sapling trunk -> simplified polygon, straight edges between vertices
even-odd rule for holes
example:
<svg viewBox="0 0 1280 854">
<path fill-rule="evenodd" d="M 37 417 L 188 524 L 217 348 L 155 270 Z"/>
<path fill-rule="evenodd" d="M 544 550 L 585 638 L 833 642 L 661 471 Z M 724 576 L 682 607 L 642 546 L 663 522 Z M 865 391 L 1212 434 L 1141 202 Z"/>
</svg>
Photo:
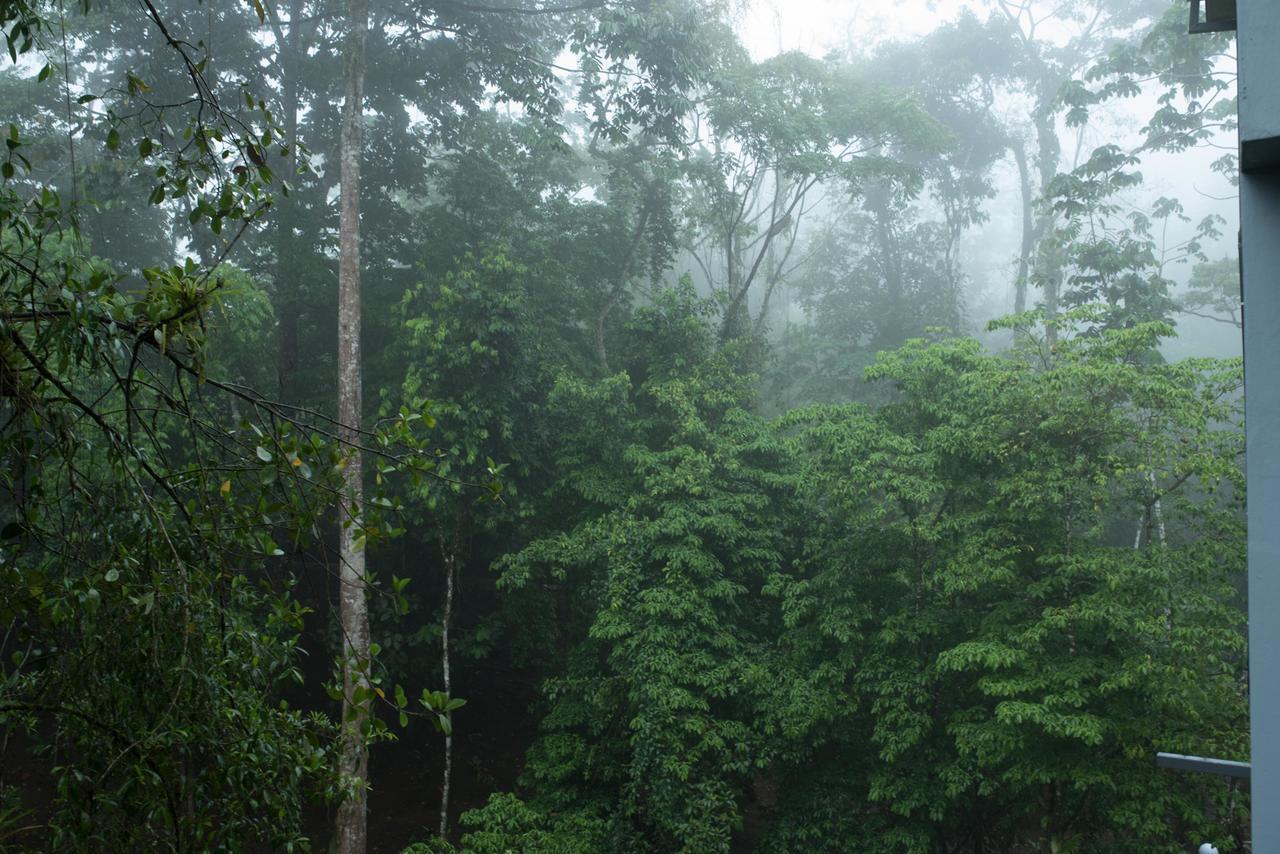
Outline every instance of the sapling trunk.
<svg viewBox="0 0 1280 854">
<path fill-rule="evenodd" d="M 446 573 L 446 593 L 442 625 L 442 661 L 444 693 L 452 699 L 450 648 L 449 643 L 455 583 L 455 553 L 446 550 L 444 558 Z M 439 836 L 443 839 L 447 838 L 452 764 L 452 738 L 451 729 L 445 732 L 445 752 L 442 779 Z M 447 717 L 451 720 L 451 712 L 446 712 Z"/>
</svg>

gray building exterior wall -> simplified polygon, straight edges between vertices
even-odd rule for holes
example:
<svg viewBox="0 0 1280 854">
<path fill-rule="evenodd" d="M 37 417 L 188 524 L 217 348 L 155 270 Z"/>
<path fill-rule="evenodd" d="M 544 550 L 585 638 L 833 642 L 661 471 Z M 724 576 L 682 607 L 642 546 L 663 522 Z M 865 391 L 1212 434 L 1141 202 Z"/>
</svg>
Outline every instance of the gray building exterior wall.
<svg viewBox="0 0 1280 854">
<path fill-rule="evenodd" d="M 1280 0 L 1241 0 L 1238 6 L 1238 17 L 1240 133 L 1242 168 L 1247 171 L 1276 167 L 1280 159 L 1280 40 Z"/>
<path fill-rule="evenodd" d="M 1280 174 L 1242 176 L 1242 235 L 1245 296 L 1246 412 L 1249 548 L 1249 623 L 1253 849 L 1256 854 L 1280 852 L 1280 305 Z"/>
<path fill-rule="evenodd" d="M 1241 157 L 1241 245 L 1245 311 L 1244 315 L 1249 546 L 1249 582 L 1250 704 L 1252 751 L 1252 833 L 1254 854 L 1280 854 L 1280 0 L 1241 0 L 1238 9 L 1238 38 Z"/>
</svg>

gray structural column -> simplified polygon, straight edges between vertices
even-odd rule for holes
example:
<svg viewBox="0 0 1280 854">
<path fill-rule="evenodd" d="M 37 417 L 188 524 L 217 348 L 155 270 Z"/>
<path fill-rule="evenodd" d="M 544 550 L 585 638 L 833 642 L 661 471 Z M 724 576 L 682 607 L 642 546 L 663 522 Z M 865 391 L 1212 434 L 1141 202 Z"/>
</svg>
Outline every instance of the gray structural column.
<svg viewBox="0 0 1280 854">
<path fill-rule="evenodd" d="M 1245 389 L 1247 438 L 1250 692 L 1253 850 L 1256 854 L 1280 854 L 1280 173 L 1243 175 L 1241 188 L 1243 264 L 1245 288 Z"/>
<path fill-rule="evenodd" d="M 1280 0 L 1240 0 L 1238 12 L 1238 40 L 1242 174 L 1241 183 L 1241 243 L 1245 314 L 1247 474 L 1248 481 L 1250 704 L 1252 751 L 1252 833 L 1254 854 L 1280 854 Z"/>
<path fill-rule="evenodd" d="M 1243 172 L 1275 171 L 1280 168 L 1280 51 L 1280 3 L 1275 0 L 1239 0 L 1237 36 L 1238 43 L 1241 164 Z"/>
</svg>

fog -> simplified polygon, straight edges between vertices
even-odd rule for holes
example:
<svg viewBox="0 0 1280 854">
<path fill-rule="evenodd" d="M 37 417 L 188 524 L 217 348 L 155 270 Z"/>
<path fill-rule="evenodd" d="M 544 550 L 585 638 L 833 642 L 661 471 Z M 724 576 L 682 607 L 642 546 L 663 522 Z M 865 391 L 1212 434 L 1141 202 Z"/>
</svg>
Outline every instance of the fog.
<svg viewBox="0 0 1280 854">
<path fill-rule="evenodd" d="M 1160 852 L 1249 850 L 1249 794 L 1233 780 L 1157 770 L 1155 753 L 1249 756 L 1241 342 L 1233 33 L 1188 34 L 1186 0 L 244 0 L 21 0 L 1 5 L 0 384 L 0 848 L 22 850 L 513 852 Z"/>
<path fill-rule="evenodd" d="M 746 48 L 757 61 L 789 51 L 801 51 L 819 58 L 835 52 L 870 54 L 882 42 L 916 39 L 967 10 L 980 15 L 986 7 L 982 3 L 923 0 L 890 4 L 828 0 L 800 0 L 785 3 L 757 0 L 741 11 L 735 27 Z M 1232 179 L 1211 169 L 1213 162 L 1236 148 L 1235 134 L 1226 129 L 1199 147 L 1176 152 L 1148 152 L 1143 159 L 1144 188 L 1127 202 L 1137 208 L 1160 195 L 1180 199 L 1193 223 L 1215 215 L 1223 220 L 1222 236 L 1205 242 L 1204 253 L 1214 258 L 1235 257 L 1239 222 L 1238 198 Z M 1010 162 L 997 166 L 997 194 L 986 206 L 991 220 L 967 239 L 964 265 L 973 278 L 969 301 L 975 317 L 990 318 L 1007 312 L 1014 302 L 1012 289 L 1020 226 L 1016 170 Z M 1086 127 L 1077 144 L 1086 152 L 1109 141 L 1132 149 L 1140 144 L 1140 131 L 1157 107 L 1155 94 L 1151 90 L 1108 107 L 1104 118 Z M 1165 350 L 1174 358 L 1194 355 L 1239 356 L 1242 342 L 1239 331 L 1212 320 L 1189 315 L 1179 318 L 1179 338 L 1165 343 Z M 1176 224 L 1167 237 L 1171 245 L 1188 238 L 1192 231 Z M 1228 57 L 1217 64 L 1216 72 L 1227 78 L 1235 74 L 1234 58 Z M 1182 264 L 1170 276 L 1180 285 L 1185 285 L 1191 270 Z M 1056 22 L 1047 21 L 1051 39 Z M 1070 29 L 1059 27 L 1058 40 Z"/>
</svg>

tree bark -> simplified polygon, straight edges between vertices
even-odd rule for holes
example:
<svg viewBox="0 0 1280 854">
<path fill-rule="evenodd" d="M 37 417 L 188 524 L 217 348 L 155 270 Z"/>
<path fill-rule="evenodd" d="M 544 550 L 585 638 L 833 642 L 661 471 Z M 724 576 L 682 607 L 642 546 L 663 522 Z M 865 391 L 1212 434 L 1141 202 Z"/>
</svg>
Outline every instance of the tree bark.
<svg viewBox="0 0 1280 854">
<path fill-rule="evenodd" d="M 442 661 L 444 692 L 448 698 L 452 698 L 450 645 L 450 632 L 452 619 L 456 566 L 456 551 L 446 546 L 442 543 L 442 547 L 446 576 L 446 592 L 442 626 Z M 452 736 L 451 731 L 445 733 L 445 752 L 442 779 L 439 835 L 442 840 L 447 839 L 453 751 Z M 451 720 L 451 712 L 445 713 Z"/>
<path fill-rule="evenodd" d="M 1020 141 L 1012 147 L 1019 174 L 1022 204 L 1022 234 L 1017 276 L 1015 283 L 1014 314 L 1020 314 L 1026 311 L 1027 286 L 1029 281 L 1031 256 L 1034 249 L 1035 239 L 1034 206 L 1034 192 L 1031 182 L 1029 166 L 1024 146 Z"/>
<path fill-rule="evenodd" d="M 368 0 L 348 0 L 348 30 L 344 76 L 345 86 L 340 149 L 339 289 L 338 301 L 338 409 L 341 437 L 348 455 L 344 475 L 344 493 L 339 503 L 340 523 L 340 617 L 343 639 L 342 663 L 343 691 L 340 773 L 354 784 L 353 794 L 339 805 L 334 832 L 339 854 L 364 854 L 367 840 L 366 790 L 368 775 L 368 751 L 365 732 L 370 710 L 370 692 L 368 676 L 370 642 L 364 550 L 357 538 L 363 500 L 362 467 L 359 446 L 362 403 L 361 308 L 359 202 L 365 48 L 368 26 Z"/>
<path fill-rule="evenodd" d="M 820 176 L 814 175 L 789 187 L 783 195 L 789 195 L 789 199 L 783 207 L 783 199 L 778 194 L 780 185 L 775 184 L 775 196 L 769 206 L 769 224 L 759 238 L 743 247 L 736 233 L 738 225 L 744 220 L 740 212 L 726 232 L 726 248 L 727 288 L 730 298 L 722 319 L 721 340 L 725 341 L 752 331 L 749 308 L 749 293 L 766 259 L 775 239 L 781 234 L 799 226 L 795 224 L 804 213 L 803 204 L 808 192 L 818 184 Z M 759 244 L 749 268 L 745 264 L 747 259 L 743 258 L 755 244 Z M 747 204 L 746 196 L 753 190 L 744 190 L 743 207 Z"/>
<path fill-rule="evenodd" d="M 880 185 L 873 185 L 866 190 L 865 205 L 873 217 L 877 243 L 882 261 L 881 270 L 888 309 L 881 318 L 872 346 L 877 350 L 886 350 L 900 346 L 907 337 L 906 320 L 906 284 L 902 264 L 902 253 L 892 220 L 891 201 L 887 187 Z"/>
<path fill-rule="evenodd" d="M 606 344 L 605 327 L 608 317 L 621 300 L 632 277 L 634 262 L 643 239 L 650 215 L 651 206 L 647 196 L 638 213 L 637 221 L 632 232 L 625 255 L 622 261 L 612 291 L 595 317 L 595 340 L 596 358 L 605 374 L 610 373 Z"/>
<path fill-rule="evenodd" d="M 278 393 L 281 399 L 287 399 L 293 387 L 298 364 L 299 282 L 295 271 L 294 200 L 283 196 L 277 200 L 275 220 L 275 278 L 277 317 L 279 332 L 277 368 Z M 269 6 L 272 29 L 278 45 L 279 67 L 281 76 L 286 144 L 290 152 L 286 160 L 285 179 L 295 181 L 297 170 L 298 120 L 300 93 L 299 79 L 302 51 L 302 0 L 290 0 L 287 37 L 276 13 L 275 3 Z"/>
<path fill-rule="evenodd" d="M 1035 280 L 1043 288 L 1046 326 L 1046 340 L 1052 348 L 1057 342 L 1056 320 L 1058 316 L 1060 280 L 1062 264 L 1061 255 L 1050 238 L 1054 229 L 1055 214 L 1047 205 L 1037 220 L 1035 239 L 1037 246 L 1037 265 Z M 1057 176 L 1061 153 L 1054 112 L 1050 109 L 1057 92 L 1057 80 L 1046 80 L 1040 101 L 1041 105 L 1035 117 L 1038 150 L 1037 163 L 1040 184 L 1039 191 L 1042 199 L 1046 198 L 1051 182 Z"/>
</svg>

